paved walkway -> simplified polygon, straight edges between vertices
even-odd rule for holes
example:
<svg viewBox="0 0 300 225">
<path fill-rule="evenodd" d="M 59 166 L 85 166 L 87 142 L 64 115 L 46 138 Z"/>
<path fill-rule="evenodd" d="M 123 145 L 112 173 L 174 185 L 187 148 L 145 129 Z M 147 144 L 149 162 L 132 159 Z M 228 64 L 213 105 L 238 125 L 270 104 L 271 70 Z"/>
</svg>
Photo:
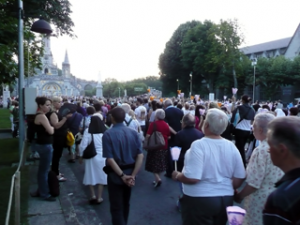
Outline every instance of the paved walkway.
<svg viewBox="0 0 300 225">
<path fill-rule="evenodd" d="M 107 187 L 104 188 L 103 198 L 104 202 L 100 205 L 92 206 L 88 204 L 89 194 L 88 188 L 82 184 L 84 172 L 84 164 L 81 165 L 77 163 L 71 164 L 67 163 L 68 155 L 66 150 L 61 160 L 61 170 L 68 180 L 60 185 L 61 194 L 56 202 L 45 202 L 35 198 L 29 198 L 29 213 L 31 216 L 29 219 L 29 225 L 45 224 L 66 225 L 76 224 L 85 225 L 111 225 L 111 218 L 109 210 L 109 204 Z M 162 177 L 162 183 L 161 187 L 154 189 L 152 185 L 153 175 L 145 171 L 143 166 L 137 178 L 136 185 L 132 190 L 130 214 L 128 224 L 133 225 L 177 225 L 181 224 L 181 219 L 180 214 L 176 208 L 176 201 L 179 194 L 179 187 L 176 182 L 168 178 Z M 36 181 L 37 162 L 32 168 L 31 190 L 35 190 L 37 186 Z"/>
</svg>

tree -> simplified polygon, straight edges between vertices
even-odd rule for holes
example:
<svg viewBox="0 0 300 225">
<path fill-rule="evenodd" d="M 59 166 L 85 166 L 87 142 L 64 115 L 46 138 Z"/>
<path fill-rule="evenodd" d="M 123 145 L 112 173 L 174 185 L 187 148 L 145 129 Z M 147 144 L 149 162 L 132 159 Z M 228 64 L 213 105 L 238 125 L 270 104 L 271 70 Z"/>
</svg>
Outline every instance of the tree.
<svg viewBox="0 0 300 225">
<path fill-rule="evenodd" d="M 36 18 L 41 17 L 50 23 L 55 26 L 53 36 L 68 35 L 75 38 L 75 35 L 72 29 L 74 24 L 70 16 L 72 12 L 70 8 L 72 4 L 67 0 L 27 0 L 24 3 L 25 14 L 24 21 L 24 52 L 29 51 L 29 61 L 32 74 L 34 69 L 41 66 L 40 58 L 42 54 L 43 47 L 40 41 L 35 38 L 39 37 L 30 30 L 32 24 Z M 14 83 L 18 75 L 18 65 L 16 60 L 18 53 L 18 1 L 14 1 L 0 0 L 0 56 L 0 83 Z M 27 54 L 24 54 L 25 60 L 28 61 Z M 25 72 L 25 76 L 28 76 L 26 68 Z"/>
<path fill-rule="evenodd" d="M 163 92 L 167 95 L 171 92 L 176 92 L 177 83 L 177 79 L 180 79 L 182 83 L 182 88 L 186 89 L 189 87 L 183 81 L 188 78 L 192 68 L 187 68 L 183 67 L 181 60 L 181 53 L 183 41 L 185 34 L 191 29 L 196 26 L 201 22 L 197 21 L 191 21 L 180 25 L 174 32 L 171 38 L 166 44 L 164 51 L 159 57 L 160 78 L 162 82 L 162 86 Z"/>
</svg>

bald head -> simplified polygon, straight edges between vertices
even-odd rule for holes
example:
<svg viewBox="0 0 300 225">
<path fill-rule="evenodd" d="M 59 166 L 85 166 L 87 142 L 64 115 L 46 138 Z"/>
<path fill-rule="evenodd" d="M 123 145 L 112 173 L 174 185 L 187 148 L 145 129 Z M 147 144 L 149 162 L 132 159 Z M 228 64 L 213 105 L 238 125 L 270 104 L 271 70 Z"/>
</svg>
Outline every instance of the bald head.
<svg viewBox="0 0 300 225">
<path fill-rule="evenodd" d="M 292 152 L 294 156 L 300 159 L 300 118 L 296 117 L 292 116 L 294 117 L 280 117 L 276 118 L 268 124 L 268 141 L 274 144 L 275 145 L 282 144 L 286 146 L 290 152 Z"/>
<path fill-rule="evenodd" d="M 195 116 L 190 113 L 189 113 L 185 115 L 184 116 L 182 120 L 182 121 L 185 127 L 186 126 L 195 126 Z"/>
</svg>

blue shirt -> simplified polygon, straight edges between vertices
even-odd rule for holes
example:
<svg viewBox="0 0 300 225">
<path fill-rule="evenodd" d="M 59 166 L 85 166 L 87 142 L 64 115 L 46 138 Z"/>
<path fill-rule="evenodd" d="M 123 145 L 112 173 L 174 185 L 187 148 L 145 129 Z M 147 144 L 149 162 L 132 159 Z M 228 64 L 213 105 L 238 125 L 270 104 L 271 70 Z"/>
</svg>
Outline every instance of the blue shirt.
<svg viewBox="0 0 300 225">
<path fill-rule="evenodd" d="M 122 123 L 116 123 L 112 128 L 108 130 L 104 133 L 102 138 L 103 150 L 103 157 L 108 158 L 113 158 L 118 165 L 126 165 L 135 163 L 137 155 L 142 153 L 142 146 L 138 134 L 135 130 L 129 128 Z"/>
</svg>

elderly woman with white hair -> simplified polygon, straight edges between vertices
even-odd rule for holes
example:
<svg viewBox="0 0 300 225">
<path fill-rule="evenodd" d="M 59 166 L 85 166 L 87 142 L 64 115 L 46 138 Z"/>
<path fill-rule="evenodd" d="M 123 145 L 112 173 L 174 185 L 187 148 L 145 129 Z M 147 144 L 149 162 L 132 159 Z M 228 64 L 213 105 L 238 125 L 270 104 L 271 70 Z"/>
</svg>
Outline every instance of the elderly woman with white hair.
<svg viewBox="0 0 300 225">
<path fill-rule="evenodd" d="M 146 171 L 152 172 L 154 174 L 155 180 L 153 183 L 154 187 L 158 187 L 160 186 L 162 182 L 161 183 L 160 173 L 165 171 L 167 167 L 167 163 L 168 143 L 168 139 L 170 136 L 170 130 L 168 124 L 164 121 L 165 115 L 165 111 L 161 109 L 157 109 L 156 112 L 155 117 L 155 121 L 151 123 L 148 129 L 147 133 L 146 138 L 150 136 L 154 131 L 154 126 L 156 126 L 156 131 L 160 131 L 163 136 L 165 141 L 165 145 L 162 149 L 156 150 L 149 150 L 146 159 L 145 167 Z"/>
<path fill-rule="evenodd" d="M 260 141 L 260 145 L 254 150 L 251 156 L 249 163 L 247 167 L 247 173 L 246 184 L 242 190 L 238 193 L 236 193 L 235 201 L 240 202 L 244 199 L 244 207 L 247 212 L 243 224 L 248 225 L 262 225 L 263 223 L 262 213 L 266 200 L 270 193 L 274 191 L 275 187 L 275 183 L 283 176 L 283 172 L 277 167 L 273 165 L 268 150 L 269 150 L 269 146 L 267 142 L 267 125 L 276 117 L 269 113 L 261 113 L 256 115 L 254 120 L 253 127 L 253 133 L 256 139 Z"/>
<path fill-rule="evenodd" d="M 182 172 L 174 171 L 172 175 L 173 179 L 183 183 L 183 197 L 180 199 L 182 214 L 183 225 L 198 224 L 212 224 L 225 225 L 227 221 L 226 207 L 233 205 L 234 190 L 241 185 L 245 177 L 245 171 L 240 153 L 233 143 L 221 137 L 228 124 L 228 117 L 222 110 L 216 109 L 208 109 L 202 129 L 205 135 L 202 139 L 194 141 L 185 155 L 184 167 Z"/>
</svg>

